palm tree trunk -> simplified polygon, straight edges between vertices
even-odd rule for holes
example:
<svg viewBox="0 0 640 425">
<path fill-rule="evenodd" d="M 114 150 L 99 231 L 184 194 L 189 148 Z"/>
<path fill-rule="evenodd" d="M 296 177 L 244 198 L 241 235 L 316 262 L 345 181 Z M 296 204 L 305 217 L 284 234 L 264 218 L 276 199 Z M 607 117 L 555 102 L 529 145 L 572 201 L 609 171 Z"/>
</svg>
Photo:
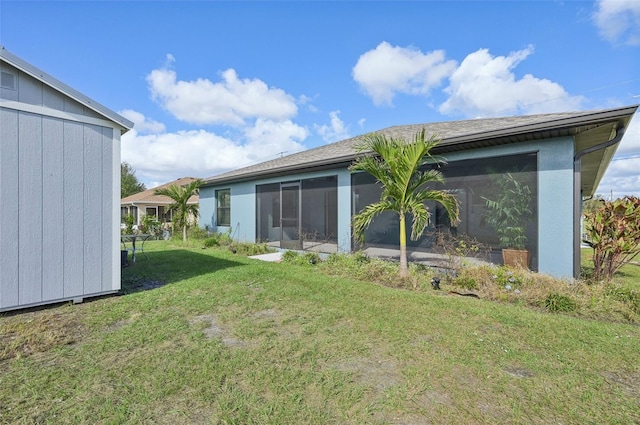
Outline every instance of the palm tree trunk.
<svg viewBox="0 0 640 425">
<path fill-rule="evenodd" d="M 407 249 L 406 244 L 407 244 L 406 235 L 406 222 L 404 213 L 400 213 L 400 266 L 399 271 L 400 277 L 408 277 L 407 253 Z"/>
<path fill-rule="evenodd" d="M 187 240 L 187 227 L 185 224 L 183 227 L 183 241 L 186 242 Z"/>
</svg>

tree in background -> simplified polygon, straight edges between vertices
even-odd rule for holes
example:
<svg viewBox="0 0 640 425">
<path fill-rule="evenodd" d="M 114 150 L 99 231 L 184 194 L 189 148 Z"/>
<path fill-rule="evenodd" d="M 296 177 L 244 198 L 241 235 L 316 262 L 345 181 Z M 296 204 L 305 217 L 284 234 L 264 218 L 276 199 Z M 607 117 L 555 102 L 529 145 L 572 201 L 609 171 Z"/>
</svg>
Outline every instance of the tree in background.
<svg viewBox="0 0 640 425">
<path fill-rule="evenodd" d="M 129 196 L 146 190 L 146 186 L 142 183 L 138 181 L 137 177 L 135 175 L 135 171 L 130 164 L 124 161 L 121 165 L 121 199 Z"/>
<path fill-rule="evenodd" d="M 586 243 L 593 249 L 594 281 L 610 280 L 617 270 L 634 259 L 640 252 L 640 198 L 627 196 L 613 201 L 599 200 L 599 207 L 592 212 L 585 214 L 585 223 Z"/>
<path fill-rule="evenodd" d="M 425 204 L 428 200 L 440 203 L 448 214 L 452 225 L 457 225 L 459 218 L 458 202 L 454 196 L 441 190 L 427 190 L 425 185 L 435 183 L 444 183 L 444 178 L 441 172 L 435 169 L 421 170 L 421 168 L 429 163 L 440 163 L 445 162 L 432 156 L 430 152 L 440 141 L 435 136 L 425 139 L 425 130 L 416 134 L 412 142 L 407 142 L 403 139 L 387 138 L 383 135 L 374 133 L 365 136 L 358 150 L 362 155 L 349 167 L 353 171 L 365 171 L 372 175 L 382 187 L 381 200 L 369 205 L 353 217 L 353 230 L 355 238 L 364 243 L 364 233 L 371 223 L 375 216 L 385 211 L 392 211 L 398 214 L 400 226 L 400 276 L 405 278 L 408 274 L 406 243 L 406 217 L 409 213 L 412 217 L 411 240 L 417 240 L 423 232 L 428 224 L 431 214 Z"/>
<path fill-rule="evenodd" d="M 174 185 L 154 191 L 156 195 L 161 195 L 170 197 L 174 202 L 168 206 L 168 210 L 173 211 L 173 223 L 176 228 L 183 228 L 183 241 L 187 241 L 187 229 L 189 225 L 189 217 L 197 217 L 198 213 L 198 204 L 189 204 L 188 202 L 191 197 L 199 193 L 199 189 L 203 182 L 199 178 L 184 186 Z"/>
</svg>

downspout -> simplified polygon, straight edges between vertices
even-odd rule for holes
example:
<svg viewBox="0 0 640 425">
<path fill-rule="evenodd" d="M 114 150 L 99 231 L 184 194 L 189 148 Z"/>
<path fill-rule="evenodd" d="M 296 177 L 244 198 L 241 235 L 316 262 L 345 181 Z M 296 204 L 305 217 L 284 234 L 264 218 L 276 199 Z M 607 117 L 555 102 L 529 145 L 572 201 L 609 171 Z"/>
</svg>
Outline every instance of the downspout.
<svg viewBox="0 0 640 425">
<path fill-rule="evenodd" d="M 581 160 L 585 155 L 614 146 L 620 142 L 626 129 L 623 125 L 619 125 L 616 130 L 616 135 L 610 140 L 590 147 L 578 152 L 574 156 L 574 205 L 573 234 L 574 238 L 573 259 L 573 270 L 574 278 L 579 278 L 580 274 L 581 256 L 581 223 L 582 202 L 581 179 Z"/>
</svg>

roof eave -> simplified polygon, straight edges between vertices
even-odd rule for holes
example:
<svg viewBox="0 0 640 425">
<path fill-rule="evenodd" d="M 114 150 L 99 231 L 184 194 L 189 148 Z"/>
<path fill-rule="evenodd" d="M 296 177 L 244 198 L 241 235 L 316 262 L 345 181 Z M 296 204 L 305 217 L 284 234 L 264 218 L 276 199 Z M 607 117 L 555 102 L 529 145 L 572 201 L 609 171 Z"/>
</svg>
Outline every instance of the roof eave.
<svg viewBox="0 0 640 425">
<path fill-rule="evenodd" d="M 553 120 L 486 131 L 454 137 L 444 138 L 434 152 L 438 154 L 451 152 L 471 147 L 476 143 L 481 143 L 485 145 L 494 145 L 510 143 L 509 138 L 528 136 L 534 139 L 543 139 L 550 138 L 543 133 L 563 131 L 568 135 L 580 126 L 602 124 L 628 119 L 637 111 L 638 105 L 619 108 L 587 112 L 569 117 L 559 117 Z M 302 172 L 315 171 L 323 169 L 339 168 L 351 162 L 356 158 L 358 154 L 353 154 L 285 166 L 264 170 L 259 170 L 242 174 L 234 174 L 230 176 L 213 177 L 205 180 L 203 187 L 217 186 L 223 184 L 246 181 L 262 177 L 276 177 L 294 172 Z"/>
</svg>

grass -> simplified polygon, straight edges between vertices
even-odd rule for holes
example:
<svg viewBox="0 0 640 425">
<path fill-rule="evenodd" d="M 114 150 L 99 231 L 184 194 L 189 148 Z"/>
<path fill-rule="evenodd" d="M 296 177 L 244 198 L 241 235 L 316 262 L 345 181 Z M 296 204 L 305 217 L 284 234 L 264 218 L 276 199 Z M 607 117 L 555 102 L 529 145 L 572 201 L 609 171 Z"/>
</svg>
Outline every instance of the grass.
<svg viewBox="0 0 640 425">
<path fill-rule="evenodd" d="M 162 241 L 149 242 L 135 266 L 123 270 L 123 295 L 88 302 L 0 316 L 0 423 L 17 424 L 428 424 L 558 423 L 621 424 L 640 423 L 640 368 L 637 358 L 640 347 L 640 328 L 634 325 L 548 313 L 522 305 L 450 296 L 443 291 L 409 291 L 340 276 L 330 276 L 309 265 L 258 262 L 221 249 Z"/>
</svg>

